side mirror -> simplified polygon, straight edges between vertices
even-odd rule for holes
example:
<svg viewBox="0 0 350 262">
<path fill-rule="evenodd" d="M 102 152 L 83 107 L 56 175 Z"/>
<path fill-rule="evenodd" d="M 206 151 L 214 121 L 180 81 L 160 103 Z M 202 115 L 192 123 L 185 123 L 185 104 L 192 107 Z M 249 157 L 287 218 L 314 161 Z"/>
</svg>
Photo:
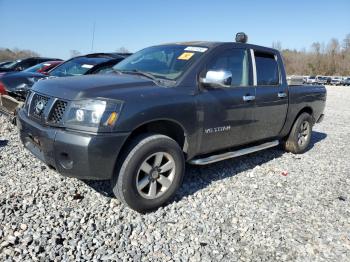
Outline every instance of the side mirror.
<svg viewBox="0 0 350 262">
<path fill-rule="evenodd" d="M 205 77 L 200 79 L 200 81 L 203 85 L 208 86 L 215 88 L 226 87 L 230 87 L 231 85 L 232 77 L 232 73 L 228 71 L 208 71 Z"/>
</svg>

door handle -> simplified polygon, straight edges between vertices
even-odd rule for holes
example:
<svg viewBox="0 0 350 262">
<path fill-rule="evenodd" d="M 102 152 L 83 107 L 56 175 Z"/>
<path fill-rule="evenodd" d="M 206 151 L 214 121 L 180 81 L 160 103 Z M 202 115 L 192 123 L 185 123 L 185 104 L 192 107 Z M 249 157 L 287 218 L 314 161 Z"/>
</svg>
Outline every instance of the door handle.
<svg viewBox="0 0 350 262">
<path fill-rule="evenodd" d="M 287 94 L 284 92 L 279 92 L 278 95 L 279 98 L 283 98 L 287 97 Z"/>
<path fill-rule="evenodd" d="M 251 101 L 255 100 L 255 96 L 246 95 L 248 96 L 243 96 L 243 101 L 248 102 L 246 101 Z"/>
</svg>

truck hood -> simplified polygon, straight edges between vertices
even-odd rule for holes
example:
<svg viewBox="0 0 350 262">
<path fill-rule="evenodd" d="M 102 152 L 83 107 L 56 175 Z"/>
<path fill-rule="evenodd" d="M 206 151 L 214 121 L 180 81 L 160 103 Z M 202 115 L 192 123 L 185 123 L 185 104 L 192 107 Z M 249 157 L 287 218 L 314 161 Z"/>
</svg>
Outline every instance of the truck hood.
<svg viewBox="0 0 350 262">
<path fill-rule="evenodd" d="M 133 88 L 148 88 L 157 86 L 153 81 L 136 75 L 120 75 L 112 73 L 111 74 L 97 75 L 90 75 L 71 77 L 65 77 L 39 80 L 33 87 L 33 91 L 46 95 L 67 100 L 73 100 L 85 98 L 93 98 L 100 97 L 113 98 L 110 94 L 118 93 L 120 89 Z"/>
</svg>

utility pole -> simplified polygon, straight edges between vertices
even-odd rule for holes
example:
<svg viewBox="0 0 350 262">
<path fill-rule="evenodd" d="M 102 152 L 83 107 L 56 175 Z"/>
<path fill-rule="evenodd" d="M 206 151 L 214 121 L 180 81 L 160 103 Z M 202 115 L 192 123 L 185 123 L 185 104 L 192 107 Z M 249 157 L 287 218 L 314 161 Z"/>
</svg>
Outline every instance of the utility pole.
<svg viewBox="0 0 350 262">
<path fill-rule="evenodd" d="M 91 54 L 93 52 L 94 48 L 94 42 L 95 30 L 95 26 L 96 22 L 94 20 L 93 24 L 92 37 L 91 50 Z"/>
</svg>

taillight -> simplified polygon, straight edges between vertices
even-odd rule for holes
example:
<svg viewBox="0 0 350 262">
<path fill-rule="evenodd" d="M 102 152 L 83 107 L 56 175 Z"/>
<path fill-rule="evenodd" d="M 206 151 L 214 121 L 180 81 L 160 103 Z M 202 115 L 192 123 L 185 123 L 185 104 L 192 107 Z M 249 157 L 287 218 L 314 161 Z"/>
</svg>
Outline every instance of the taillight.
<svg viewBox="0 0 350 262">
<path fill-rule="evenodd" d="M 7 92 L 4 84 L 0 81 L 0 94 L 3 95 L 7 95 Z"/>
</svg>

